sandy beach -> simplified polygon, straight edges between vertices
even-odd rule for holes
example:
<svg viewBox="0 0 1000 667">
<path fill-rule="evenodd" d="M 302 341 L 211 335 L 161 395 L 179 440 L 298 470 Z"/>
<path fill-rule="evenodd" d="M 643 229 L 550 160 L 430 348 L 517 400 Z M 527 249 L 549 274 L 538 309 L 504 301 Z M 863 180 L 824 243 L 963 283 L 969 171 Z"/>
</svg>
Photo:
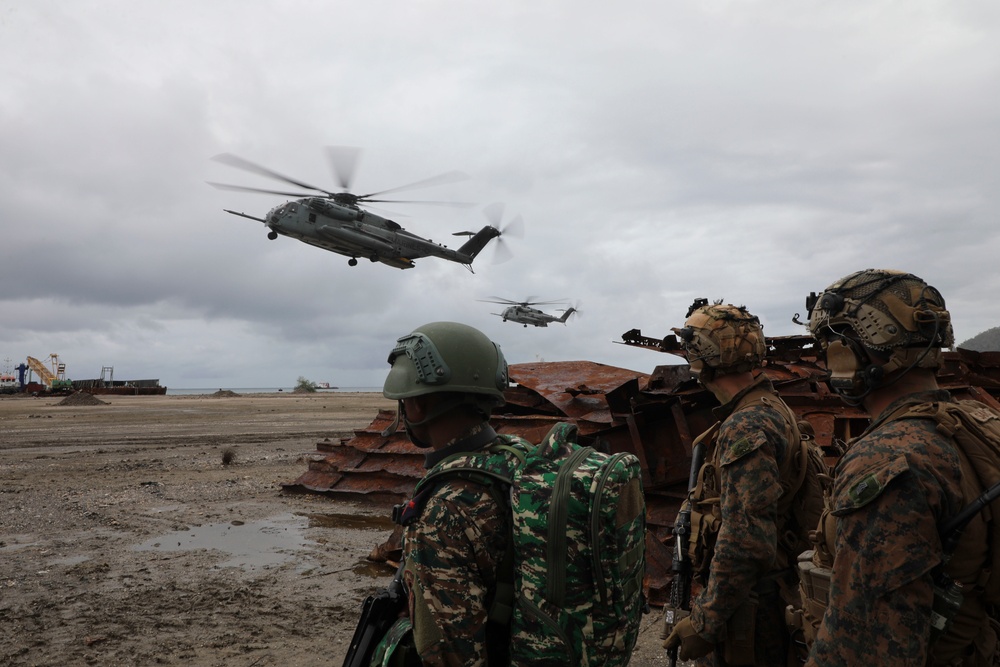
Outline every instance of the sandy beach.
<svg viewBox="0 0 1000 667">
<path fill-rule="evenodd" d="M 100 405 L 59 405 L 63 397 L 0 397 L 0 664 L 13 666 L 114 665 L 260 666 L 341 665 L 364 597 L 387 584 L 392 570 L 366 558 L 391 530 L 386 507 L 283 492 L 279 485 L 293 481 L 304 471 L 318 441 L 343 437 L 368 424 L 381 407 L 395 407 L 379 394 L 317 392 L 210 396 L 102 397 Z M 659 610 L 644 619 L 641 645 L 631 664 L 666 664 L 659 642 Z"/>
</svg>

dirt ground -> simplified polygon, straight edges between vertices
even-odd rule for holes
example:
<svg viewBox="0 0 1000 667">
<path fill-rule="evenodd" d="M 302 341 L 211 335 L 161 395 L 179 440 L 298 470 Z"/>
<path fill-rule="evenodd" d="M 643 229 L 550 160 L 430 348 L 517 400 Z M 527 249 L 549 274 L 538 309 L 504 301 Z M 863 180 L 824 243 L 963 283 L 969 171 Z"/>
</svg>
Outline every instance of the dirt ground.
<svg viewBox="0 0 1000 667">
<path fill-rule="evenodd" d="M 0 666 L 128 665 L 163 665 L 256 667 L 342 664 L 363 598 L 388 584 L 392 569 L 365 558 L 391 531 L 387 508 L 311 495 L 282 494 L 280 484 L 294 481 L 305 469 L 318 441 L 343 437 L 371 422 L 380 407 L 395 407 L 378 394 L 318 392 L 217 396 L 100 397 L 104 405 L 58 404 L 64 399 L 0 396 Z M 647 614 L 632 665 L 667 664 L 659 639 L 660 612 Z"/>
</svg>

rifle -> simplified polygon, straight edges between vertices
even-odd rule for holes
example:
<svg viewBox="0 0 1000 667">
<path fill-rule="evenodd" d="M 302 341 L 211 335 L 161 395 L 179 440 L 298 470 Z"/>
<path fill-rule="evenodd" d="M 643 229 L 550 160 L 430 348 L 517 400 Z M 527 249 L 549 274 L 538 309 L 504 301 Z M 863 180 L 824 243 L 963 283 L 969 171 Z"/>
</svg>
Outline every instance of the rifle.
<svg viewBox="0 0 1000 667">
<path fill-rule="evenodd" d="M 396 573 L 386 589 L 368 597 L 363 604 L 361 616 L 342 667 L 368 667 L 379 642 L 407 608 L 407 597 L 402 578 L 405 561 L 401 561 Z"/>
<path fill-rule="evenodd" d="M 706 437 L 715 431 L 714 427 L 695 440 L 692 450 L 692 460 L 688 485 L 689 498 L 683 503 L 676 517 L 672 531 L 675 537 L 672 560 L 673 577 L 671 583 L 669 605 L 665 607 L 663 636 L 664 640 L 677 624 L 689 615 L 693 570 L 689 555 L 689 550 L 691 527 L 691 506 L 690 493 L 696 486 L 699 472 L 704 462 Z M 678 647 L 668 649 L 669 667 L 677 667 Z"/>
<path fill-rule="evenodd" d="M 931 645 L 950 628 L 952 620 L 959 610 L 964 600 L 962 585 L 950 577 L 945 570 L 968 523 L 992 502 L 1000 496 L 1000 482 L 997 482 L 966 506 L 959 513 L 943 526 L 940 532 L 943 556 L 942 560 L 931 572 L 934 594 L 931 617 L 930 641 Z"/>
</svg>

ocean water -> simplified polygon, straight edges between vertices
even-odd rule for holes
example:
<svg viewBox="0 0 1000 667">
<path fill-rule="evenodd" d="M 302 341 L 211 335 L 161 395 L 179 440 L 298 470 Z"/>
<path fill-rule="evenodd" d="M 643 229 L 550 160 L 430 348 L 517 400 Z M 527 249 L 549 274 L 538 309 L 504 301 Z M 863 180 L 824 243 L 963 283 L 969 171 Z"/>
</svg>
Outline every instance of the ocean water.
<svg viewBox="0 0 1000 667">
<path fill-rule="evenodd" d="M 168 387 L 166 395 L 204 395 L 213 394 L 221 390 L 226 391 L 231 391 L 238 394 L 271 393 L 293 393 L 294 387 L 288 387 L 250 388 L 226 387 L 192 388 L 178 388 Z M 316 393 L 369 392 L 381 393 L 383 387 L 339 387 L 335 389 L 318 389 Z"/>
</svg>

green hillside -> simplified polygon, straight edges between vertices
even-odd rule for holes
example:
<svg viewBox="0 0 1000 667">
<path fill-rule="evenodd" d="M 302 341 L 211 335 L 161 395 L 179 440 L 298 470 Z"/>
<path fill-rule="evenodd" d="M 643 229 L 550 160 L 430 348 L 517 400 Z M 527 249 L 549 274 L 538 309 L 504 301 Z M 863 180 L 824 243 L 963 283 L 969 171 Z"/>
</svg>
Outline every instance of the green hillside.
<svg viewBox="0 0 1000 667">
<path fill-rule="evenodd" d="M 959 344 L 958 347 L 981 352 L 990 351 L 1000 351 L 1000 327 L 994 327 L 978 334 L 975 336 Z"/>
</svg>

